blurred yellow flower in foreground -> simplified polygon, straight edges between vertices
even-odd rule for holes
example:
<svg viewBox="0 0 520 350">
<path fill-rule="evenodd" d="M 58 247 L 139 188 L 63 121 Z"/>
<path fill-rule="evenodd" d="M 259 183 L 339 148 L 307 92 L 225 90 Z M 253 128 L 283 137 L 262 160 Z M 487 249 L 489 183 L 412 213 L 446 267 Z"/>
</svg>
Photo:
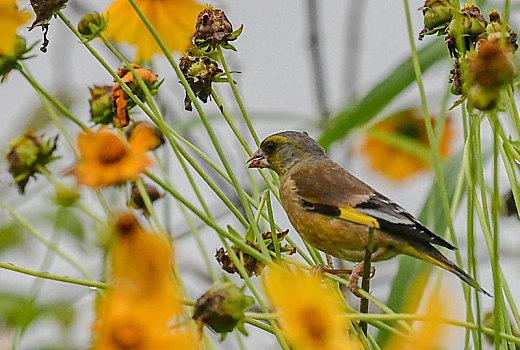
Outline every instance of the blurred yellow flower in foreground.
<svg viewBox="0 0 520 350">
<path fill-rule="evenodd" d="M 135 0 L 167 47 L 169 51 L 183 51 L 191 45 L 191 40 L 194 33 L 197 15 L 204 7 L 191 0 Z M 105 33 L 106 37 L 113 40 L 117 43 L 125 42 L 131 45 L 137 45 L 136 61 L 144 60 L 148 61 L 152 59 L 153 54 L 162 52 L 155 40 L 136 13 L 128 0 L 116 0 L 107 10 L 109 17 L 108 29 Z"/>
<path fill-rule="evenodd" d="M 115 184 L 120 182 L 134 179 L 148 167 L 153 163 L 146 153 L 149 149 L 149 142 L 141 144 L 142 137 L 131 137 L 128 144 L 120 137 L 114 133 L 105 129 L 95 132 L 91 132 L 78 135 L 78 146 L 81 154 L 81 158 L 75 168 L 70 171 L 71 174 L 75 175 L 78 183 L 94 188 L 98 188 Z"/>
<path fill-rule="evenodd" d="M 429 150 L 430 147 L 427 135 L 424 118 L 422 116 L 421 112 L 414 110 L 407 110 L 397 113 L 381 121 L 373 126 L 368 132 L 368 134 L 362 142 L 360 152 L 366 156 L 372 168 L 376 170 L 395 181 L 402 181 L 422 170 L 428 169 L 430 165 L 426 159 L 430 156 L 427 152 L 423 157 L 408 151 L 399 148 L 393 145 L 387 140 L 376 137 L 376 133 L 400 139 L 411 144 L 415 143 Z M 441 157 L 449 157 L 454 132 L 450 119 L 446 118 L 441 138 L 439 150 Z"/>
<path fill-rule="evenodd" d="M 0 55 L 5 54 L 11 54 L 17 41 L 17 35 L 16 33 L 18 28 L 29 20 L 31 16 L 29 13 L 18 11 L 16 0 L 0 0 L 0 33 L 2 33 L 2 38 L 0 41 Z"/>
<path fill-rule="evenodd" d="M 276 266 L 271 266 L 263 281 L 266 293 L 275 310 L 281 313 L 281 325 L 287 339 L 292 345 L 301 350 L 352 350 L 359 349 L 356 340 L 348 336 L 347 323 L 343 307 L 333 291 L 321 282 L 321 278 L 299 269 L 290 268 L 286 270 Z"/>
<path fill-rule="evenodd" d="M 446 295 L 437 291 L 430 294 L 425 303 L 427 310 L 426 315 L 428 320 L 418 322 L 418 327 L 414 327 L 415 333 L 413 337 L 404 339 L 396 335 L 390 342 L 389 346 L 385 347 L 385 350 L 433 350 L 440 349 L 446 344 L 447 336 L 446 330 L 447 326 L 442 323 L 442 319 L 446 317 L 448 312 L 454 306 Z M 422 288 L 415 288 L 410 299 L 419 299 L 424 292 Z"/>
<path fill-rule="evenodd" d="M 181 315 L 182 308 L 178 286 L 171 271 L 172 255 L 169 243 L 158 236 L 145 231 L 129 211 L 119 215 L 115 222 L 115 241 L 111 251 L 112 259 L 112 267 L 111 286 L 99 300 L 96 306 L 97 318 L 93 327 L 95 335 L 94 350 L 158 350 L 167 349 L 190 350 L 198 349 L 198 336 L 196 331 L 180 324 L 171 323 Z"/>
</svg>

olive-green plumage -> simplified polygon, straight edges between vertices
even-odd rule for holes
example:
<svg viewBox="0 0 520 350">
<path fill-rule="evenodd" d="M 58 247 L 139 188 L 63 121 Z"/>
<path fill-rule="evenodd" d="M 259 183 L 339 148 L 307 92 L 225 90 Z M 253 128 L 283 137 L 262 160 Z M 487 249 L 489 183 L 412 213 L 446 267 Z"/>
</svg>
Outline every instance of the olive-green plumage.
<svg viewBox="0 0 520 350">
<path fill-rule="evenodd" d="M 405 254 L 437 265 L 453 273 L 470 285 L 485 293 L 472 278 L 456 265 L 441 254 L 433 245 L 439 245 L 452 250 L 456 248 L 430 231 L 402 207 L 388 199 L 329 159 L 322 147 L 304 132 L 286 131 L 268 137 L 262 142 L 258 151 L 251 157 L 249 167 L 265 167 L 273 169 L 280 177 L 280 195 L 282 204 L 291 222 L 303 239 L 320 250 L 338 258 L 356 262 L 363 261 L 370 224 L 374 225 L 374 246 L 373 261 L 385 260 L 400 254 Z"/>
</svg>

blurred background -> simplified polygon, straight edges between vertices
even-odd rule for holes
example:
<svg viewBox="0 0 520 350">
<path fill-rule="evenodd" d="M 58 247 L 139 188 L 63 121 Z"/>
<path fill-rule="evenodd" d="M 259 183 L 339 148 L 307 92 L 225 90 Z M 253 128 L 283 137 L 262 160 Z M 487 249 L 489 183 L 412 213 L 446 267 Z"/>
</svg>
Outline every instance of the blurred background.
<svg viewBox="0 0 520 350">
<path fill-rule="evenodd" d="M 305 130 L 316 139 L 320 137 L 327 122 L 348 106 L 362 99 L 411 55 L 403 2 L 378 0 L 278 1 L 248 1 L 215 1 L 210 4 L 225 10 L 235 29 L 244 24 L 244 32 L 234 44 L 238 51 L 225 53 L 231 70 L 241 72 L 234 75 L 249 115 L 260 138 L 282 130 Z M 12 334 L 5 325 L 26 305 L 27 297 L 35 297 L 30 317 L 35 318 L 19 343 L 18 349 L 83 349 L 89 345 L 95 292 L 88 288 L 41 280 L 3 270 L 0 274 L 0 350 L 6 349 Z M 48 53 L 32 50 L 36 56 L 24 64 L 38 82 L 86 124 L 90 119 L 88 86 L 111 84 L 112 79 L 58 18 L 50 22 Z M 19 195 L 7 170 L 6 157 L 0 157 L 0 196 L 50 239 L 70 253 L 95 276 L 100 276 L 103 257 L 97 247 L 100 235 L 94 226 L 79 214 L 61 212 L 51 201 L 54 190 L 43 178 L 30 182 L 24 196 Z M 432 170 L 421 171 L 401 181 L 396 181 L 373 169 L 361 149 L 368 124 L 356 129 L 329 147 L 330 157 L 417 216 L 420 212 L 433 182 Z M 36 93 L 23 77 L 15 71 L 0 86 L 2 125 L 0 129 L 0 149 L 6 150 L 9 140 L 31 128 L 50 137 L 57 132 Z M 200 254 L 177 204 L 168 198 L 158 204 L 158 212 L 175 238 L 176 258 L 192 299 L 198 298 L 211 284 Z M 76 272 L 61 260 L 47 255 L 45 247 L 27 236 L 5 211 L 0 211 L 0 260 L 32 269 L 73 276 Z M 152 68 L 164 82 L 160 92 L 160 104 L 169 123 L 210 156 L 215 154 L 195 112 L 184 111 L 184 89 L 162 55 L 155 55 Z M 513 291 L 519 290 L 520 223 L 516 217 L 502 217 L 500 223 L 502 230 L 501 265 Z M 424 75 L 428 106 L 433 115 L 441 112 L 452 62 L 446 51 Z M 249 184 L 249 175 L 244 163 L 247 158 L 212 102 L 204 106 L 240 179 Z M 378 112 L 375 121 L 406 109 L 421 109 L 419 91 L 414 81 Z M 399 258 L 376 265 L 377 273 L 372 282 L 373 295 L 386 302 L 398 267 Z M 71 0 L 63 12 L 74 25 L 89 11 L 103 12 L 112 1 L 99 0 L 95 2 Z M 443 288 L 461 304 L 453 309 L 453 317 L 462 319 L 464 304 L 460 282 L 450 274 L 434 269 L 434 276 L 443 273 Z M 491 268 L 482 236 L 477 227 L 479 268 L 479 281 L 484 288 L 492 290 Z M 245 338 L 248 349 L 276 349 L 275 338 L 249 326 L 252 336 Z M 459 153 L 463 142 L 460 110 L 454 109 L 451 119 L 453 130 L 451 154 Z M 175 175 L 179 165 L 169 150 L 164 150 L 164 158 L 177 188 L 188 188 L 188 183 L 182 171 Z M 411 11 L 415 41 L 419 49 L 443 38 L 430 36 L 418 42 L 417 37 L 424 25 L 421 11 Z M 227 85 L 216 86 L 244 134 L 249 135 Z M 59 160 L 52 165 L 53 170 L 63 171 L 71 167 L 74 161 L 64 139 L 58 141 Z M 222 245 L 214 232 L 195 219 L 210 257 Z M 455 221 L 461 251 L 464 257 L 466 221 L 464 199 Z M 446 350 L 462 348 L 464 331 L 454 327 Z M 115 70 L 120 65 L 118 59 L 97 41 L 92 43 Z M 290 237 L 300 240 L 278 205 L 274 215 L 280 227 L 291 228 Z M 20 32 L 29 43 L 42 41 L 41 29 L 37 28 L 30 32 Z M 510 24 L 518 28 L 520 2 L 512 1 Z M 113 208 L 124 207 L 123 195 L 106 193 Z M 223 207 L 218 221 L 222 225 L 236 223 Z M 502 10 L 503 3 L 489 1 L 482 5 L 483 13 L 496 7 Z M 238 349 L 234 336 L 218 346 L 223 349 Z M 68 133 L 75 137 L 81 130 L 63 118 Z M 207 189 L 208 202 L 217 208 L 222 205 L 213 193 Z M 492 310 L 492 299 L 483 298 L 482 310 Z M 501 183 L 504 194 L 510 189 L 503 170 Z M 131 46 L 121 45 L 121 50 L 131 58 L 133 53 Z M 82 191 L 84 199 L 94 202 L 94 194 Z M 413 10 L 423 5 L 423 1 L 409 1 Z M 29 1 L 22 1 L 19 6 L 31 13 Z M 41 290 L 37 295 L 31 295 L 35 282 Z M 482 135 L 490 141 L 489 129 L 483 128 Z M 251 149 L 257 149 L 252 139 L 247 138 Z M 227 193 L 232 193 L 232 188 L 220 183 Z M 51 237 L 51 231 L 61 232 L 58 237 Z M 74 185 L 73 179 L 64 177 L 64 181 Z M 450 95 L 448 106 L 457 99 Z M 188 190 L 187 198 L 196 199 Z M 520 302 L 520 295 L 515 293 L 516 302 Z M 101 208 L 92 208 L 95 212 L 102 213 Z"/>
</svg>

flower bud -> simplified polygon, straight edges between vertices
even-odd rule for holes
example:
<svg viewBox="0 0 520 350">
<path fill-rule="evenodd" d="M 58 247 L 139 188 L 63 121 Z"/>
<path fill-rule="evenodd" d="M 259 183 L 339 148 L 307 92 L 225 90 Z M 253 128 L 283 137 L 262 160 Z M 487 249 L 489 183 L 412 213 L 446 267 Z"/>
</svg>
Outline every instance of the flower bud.
<svg viewBox="0 0 520 350">
<path fill-rule="evenodd" d="M 91 119 L 94 123 L 99 124 L 110 124 L 113 122 L 114 114 L 112 96 L 112 86 L 95 86 L 89 89 L 91 94 L 90 105 Z"/>
<path fill-rule="evenodd" d="M 80 198 L 80 195 L 76 188 L 62 184 L 58 184 L 55 188 L 55 200 L 60 206 L 67 207 L 73 206 Z"/>
<path fill-rule="evenodd" d="M 217 76 L 223 72 L 218 66 L 218 63 L 206 56 L 196 57 L 186 54 L 181 58 L 179 66 L 196 96 L 203 102 L 206 103 L 211 93 L 211 83 Z M 192 110 L 191 101 L 186 93 L 185 102 L 185 109 L 190 111 Z"/>
<path fill-rule="evenodd" d="M 424 16 L 424 24 L 426 29 L 431 30 L 443 26 L 447 26 L 450 22 L 454 14 L 455 10 L 448 0 L 426 0 L 424 6 L 420 8 L 423 12 Z"/>
<path fill-rule="evenodd" d="M 84 16 L 81 20 L 78 25 L 78 30 L 81 35 L 87 40 L 91 40 L 99 36 L 106 30 L 107 26 L 107 21 L 105 17 L 97 12 L 92 12 L 84 15 Z"/>
<path fill-rule="evenodd" d="M 35 46 L 26 47 L 26 41 L 22 36 L 17 36 L 17 40 L 15 46 L 13 47 L 12 54 L 0 54 L 0 72 L 1 82 L 5 81 L 9 73 L 14 69 L 20 68 L 19 61 L 27 59 L 33 56 L 24 56 Z"/>
<path fill-rule="evenodd" d="M 42 136 L 38 137 L 30 131 L 11 141 L 9 148 L 9 152 L 7 155 L 7 159 L 9 166 L 9 171 L 18 187 L 20 193 L 23 194 L 27 183 L 31 177 L 35 177 L 40 167 L 44 167 L 57 158 L 52 155 L 56 148 L 57 137 L 52 140 L 45 141 Z"/>
<path fill-rule="evenodd" d="M 480 85 L 473 85 L 469 91 L 468 97 L 473 106 L 478 109 L 484 111 L 492 109 L 495 107 L 499 99 L 499 89 L 495 88 L 487 88 Z"/>
<path fill-rule="evenodd" d="M 461 37 L 467 35 L 473 38 L 477 37 L 485 31 L 487 24 L 484 17 L 482 15 L 478 6 L 469 4 L 467 3 L 461 11 L 455 14 L 453 18 L 448 27 L 448 34 L 454 38 Z"/>
<path fill-rule="evenodd" d="M 231 332 L 244 317 L 244 312 L 251 307 L 254 301 L 251 297 L 244 296 L 243 291 L 234 284 L 230 282 L 219 282 L 214 283 L 210 289 L 203 295 L 197 299 L 194 309 L 193 318 L 197 321 L 206 325 L 216 332 L 221 333 Z"/>
</svg>

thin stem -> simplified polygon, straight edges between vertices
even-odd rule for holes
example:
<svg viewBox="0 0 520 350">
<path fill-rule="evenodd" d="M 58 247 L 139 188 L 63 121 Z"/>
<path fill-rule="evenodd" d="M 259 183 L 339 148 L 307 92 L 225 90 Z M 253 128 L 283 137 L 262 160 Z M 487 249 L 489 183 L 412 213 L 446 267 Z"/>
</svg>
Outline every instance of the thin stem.
<svg viewBox="0 0 520 350">
<path fill-rule="evenodd" d="M 79 285 L 94 288 L 105 289 L 109 286 L 105 283 L 94 281 L 84 280 L 63 276 L 54 275 L 47 272 L 36 271 L 16 266 L 12 264 L 0 262 L 0 268 L 17 272 L 24 274 L 46 279 L 58 281 L 66 283 Z"/>
</svg>

